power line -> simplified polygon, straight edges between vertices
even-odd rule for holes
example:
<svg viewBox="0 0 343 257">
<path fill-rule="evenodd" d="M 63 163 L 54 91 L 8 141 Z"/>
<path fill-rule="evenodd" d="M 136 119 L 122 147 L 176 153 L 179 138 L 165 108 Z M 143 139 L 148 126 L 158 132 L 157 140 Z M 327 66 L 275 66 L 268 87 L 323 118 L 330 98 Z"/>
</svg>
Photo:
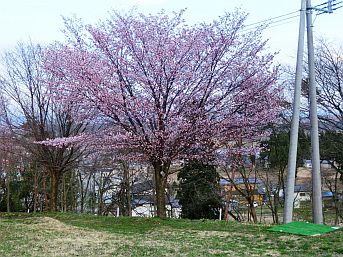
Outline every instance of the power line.
<svg viewBox="0 0 343 257">
<path fill-rule="evenodd" d="M 267 29 L 278 27 L 283 25 L 291 23 L 296 21 L 299 19 L 292 19 L 292 20 L 278 24 L 272 26 L 268 26 Z M 297 16 L 296 16 L 297 18 L 299 17 Z"/>
<path fill-rule="evenodd" d="M 292 22 L 296 20 L 294 19 L 299 17 L 299 11 L 301 11 L 302 10 L 298 10 L 296 11 L 291 12 L 281 15 L 277 16 L 263 20 L 246 25 L 244 27 L 242 31 L 243 32 L 253 31 L 262 25 L 267 23 L 268 27 L 266 28 L 272 28 L 284 25 Z M 312 7 L 311 9 L 316 11 L 319 12 L 315 15 L 317 16 L 326 13 L 332 13 L 333 11 L 343 7 L 343 5 L 340 5 L 343 1 L 335 0 L 330 0 L 322 3 Z M 296 13 L 298 14 L 296 15 L 292 15 Z M 288 22 L 283 22 L 283 21 L 287 21 Z M 272 25 L 274 26 L 269 26 Z"/>
<path fill-rule="evenodd" d="M 270 18 L 257 22 L 246 25 L 244 26 L 246 27 L 255 26 L 253 25 L 261 24 L 265 23 L 269 21 L 273 21 L 273 20 L 288 16 L 298 12 L 299 11 L 296 11 L 292 12 L 278 16 Z"/>
<path fill-rule="evenodd" d="M 295 13 L 299 11 L 297 11 L 288 14 L 279 16 L 262 21 L 258 22 L 244 26 L 243 30 L 241 31 L 244 32 L 252 31 L 254 30 L 261 26 L 262 26 L 262 24 L 266 22 L 266 21 L 270 21 L 267 28 L 271 28 L 279 26 L 290 23 L 297 20 L 296 19 L 299 17 L 299 14 L 291 16 L 286 18 L 275 20 L 276 18 L 285 17 Z M 253 27 L 251 27 L 254 24 L 256 25 Z M 261 24 L 261 25 L 257 25 L 257 24 Z M 272 25 L 274 26 L 269 26 Z M 250 27 L 248 27 L 249 25 Z M 288 22 L 285 22 L 286 21 Z M 273 25 L 274 24 L 276 25 Z"/>
<path fill-rule="evenodd" d="M 297 18 L 300 16 L 298 14 L 287 18 L 286 18 L 272 22 L 267 25 L 270 25 L 275 24 L 280 22 L 292 19 Z"/>
</svg>

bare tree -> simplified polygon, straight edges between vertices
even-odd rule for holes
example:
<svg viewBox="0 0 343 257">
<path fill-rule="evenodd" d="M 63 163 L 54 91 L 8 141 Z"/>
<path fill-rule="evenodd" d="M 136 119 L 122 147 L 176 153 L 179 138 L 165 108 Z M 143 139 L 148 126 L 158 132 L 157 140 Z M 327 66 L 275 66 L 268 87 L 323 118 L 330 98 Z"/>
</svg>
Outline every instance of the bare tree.
<svg viewBox="0 0 343 257">
<path fill-rule="evenodd" d="M 342 48 L 337 47 L 333 47 L 325 42 L 324 40 L 321 40 L 316 50 L 315 68 L 316 76 L 316 81 L 318 89 L 318 108 L 319 118 L 322 122 L 322 124 L 326 129 L 343 131 L 343 53 Z"/>
<path fill-rule="evenodd" d="M 259 200 L 257 199 L 258 195 L 258 190 L 257 186 L 258 182 L 255 156 L 248 156 L 237 155 L 232 159 L 230 164 L 230 168 L 225 168 L 224 170 L 226 173 L 228 180 L 236 191 L 246 200 L 248 207 L 248 221 L 252 221 L 257 224 L 257 218 L 255 202 Z M 250 157 L 246 159 L 245 157 Z"/>
<path fill-rule="evenodd" d="M 80 211 L 82 214 L 85 210 L 86 200 L 90 189 L 92 176 L 94 172 L 94 169 L 86 167 L 82 167 L 82 166 L 77 169 L 77 174 L 78 178 L 79 186 L 80 206 Z"/>
<path fill-rule="evenodd" d="M 12 205 L 11 187 L 11 183 L 16 177 L 20 176 L 19 172 L 23 169 L 22 164 L 23 156 L 23 152 L 24 154 L 23 148 L 16 144 L 15 140 L 11 137 L 10 133 L 3 128 L 0 128 L 0 178 L 2 179 L 2 183 L 4 187 L 4 191 L 6 196 L 6 208 L 7 212 L 12 211 L 11 205 Z"/>
<path fill-rule="evenodd" d="M 341 144 L 343 139 L 343 50 L 342 46 L 334 46 L 321 39 L 317 47 L 315 63 L 316 81 L 318 89 L 318 102 L 319 114 L 318 116 L 321 122 L 322 132 L 320 137 L 321 143 L 321 159 L 327 160 L 336 174 L 332 177 L 325 178 L 325 184 L 333 194 L 333 199 L 336 216 L 335 222 L 337 223 L 339 219 L 342 219 L 342 200 L 339 200 L 338 195 L 342 194 L 343 178 L 343 160 Z"/>
<path fill-rule="evenodd" d="M 50 180 L 50 210 L 57 210 L 58 189 L 61 177 L 66 172 L 75 166 L 78 162 L 82 153 L 79 148 L 75 147 L 62 146 L 58 148 L 37 144 L 34 142 L 59 137 L 67 137 L 77 135 L 85 130 L 86 125 L 73 121 L 72 110 L 75 106 L 65 106 L 57 105 L 52 101 L 52 97 L 46 85 L 54 79 L 46 75 L 42 67 L 41 59 L 42 57 L 42 47 L 38 45 L 18 43 L 17 47 L 13 51 L 5 53 L 2 59 L 3 71 L 0 75 L 0 84 L 3 97 L 2 105 L 4 113 L 4 121 L 13 138 L 32 155 L 33 159 L 37 162 L 41 170 Z"/>
</svg>

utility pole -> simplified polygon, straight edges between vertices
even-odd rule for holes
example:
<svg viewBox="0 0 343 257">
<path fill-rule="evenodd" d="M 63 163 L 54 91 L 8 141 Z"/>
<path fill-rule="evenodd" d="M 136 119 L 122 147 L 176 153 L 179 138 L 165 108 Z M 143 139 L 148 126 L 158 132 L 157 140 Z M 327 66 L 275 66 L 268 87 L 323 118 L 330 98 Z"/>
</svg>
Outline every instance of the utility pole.
<svg viewBox="0 0 343 257">
<path fill-rule="evenodd" d="M 304 43 L 305 11 L 306 9 L 307 31 L 308 59 L 309 73 L 309 88 L 310 110 L 311 134 L 312 162 L 312 202 L 313 222 L 317 224 L 323 224 L 321 185 L 320 163 L 319 146 L 318 121 L 317 112 L 316 91 L 314 67 L 313 27 L 312 16 L 312 10 L 317 11 L 317 15 L 328 13 L 333 13 L 333 11 L 343 7 L 341 4 L 343 1 L 333 0 L 328 0 L 328 1 L 313 7 L 311 5 L 311 0 L 301 0 L 300 20 L 296 71 L 292 121 L 291 127 L 290 144 L 288 163 L 288 170 L 285 191 L 285 203 L 284 208 L 283 223 L 288 223 L 292 221 L 293 212 L 294 190 L 296 165 L 297 147 L 299 124 L 300 100 L 302 76 L 302 70 L 303 60 L 302 62 Z"/>
<path fill-rule="evenodd" d="M 293 110 L 291 126 L 290 139 L 290 144 L 288 162 L 288 169 L 285 190 L 285 201 L 283 217 L 283 223 L 288 223 L 292 221 L 293 211 L 294 192 L 295 178 L 296 164 L 297 154 L 298 134 L 299 126 L 300 106 L 301 86 L 302 80 L 303 62 L 304 42 L 305 22 L 306 0 L 301 0 L 300 18 L 299 27 L 297 58 L 296 68 L 295 83 L 294 95 L 293 104 Z"/>
<path fill-rule="evenodd" d="M 306 5 L 307 34 L 308 56 L 309 82 L 310 113 L 311 133 L 312 162 L 312 204 L 313 222 L 317 224 L 323 224 L 322 200 L 321 189 L 320 159 L 319 148 L 318 120 L 317 113 L 317 99 L 315 79 L 314 60 L 313 33 L 312 13 L 311 0 L 307 0 Z"/>
<path fill-rule="evenodd" d="M 311 132 L 312 163 L 312 204 L 313 222 L 317 224 L 323 224 L 322 198 L 321 189 L 320 159 L 319 148 L 318 120 L 317 111 L 317 98 L 316 100 L 317 93 L 315 81 L 314 56 L 313 37 L 313 31 L 312 12 L 313 10 L 317 11 L 317 15 L 328 13 L 333 13 L 333 11 L 343 7 L 342 5 L 342 1 L 334 0 L 329 0 L 326 2 L 318 5 L 314 7 L 311 6 L 311 0 L 307 0 L 306 7 L 307 33 L 308 55 L 309 81 L 309 88 L 310 110 Z"/>
</svg>

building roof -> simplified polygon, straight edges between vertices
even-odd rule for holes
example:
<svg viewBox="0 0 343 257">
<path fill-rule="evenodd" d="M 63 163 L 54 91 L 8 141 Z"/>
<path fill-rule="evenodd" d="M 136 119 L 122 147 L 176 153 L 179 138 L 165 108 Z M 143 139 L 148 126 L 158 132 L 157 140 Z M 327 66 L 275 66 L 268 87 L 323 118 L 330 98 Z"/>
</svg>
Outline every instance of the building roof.
<svg viewBox="0 0 343 257">
<path fill-rule="evenodd" d="M 325 192 L 322 192 L 322 197 L 332 197 L 333 195 L 333 193 L 329 191 Z"/>
<path fill-rule="evenodd" d="M 131 204 L 132 202 L 133 207 L 143 205 L 145 204 L 154 205 L 154 196 L 152 195 L 144 195 L 142 196 L 133 196 L 132 200 Z M 172 207 L 173 208 L 179 208 L 182 206 L 179 204 L 179 200 L 171 196 L 169 200 L 167 196 L 165 199 L 167 206 L 169 203 Z"/>
<path fill-rule="evenodd" d="M 142 182 L 136 183 L 134 183 L 132 187 L 132 193 L 135 194 L 140 194 L 145 193 L 149 191 L 154 189 L 154 185 L 152 180 L 147 180 Z"/>
<path fill-rule="evenodd" d="M 308 185 L 304 184 L 299 184 L 301 185 L 295 185 L 294 187 L 294 191 L 295 193 L 302 192 L 310 192 L 310 189 Z"/>
<path fill-rule="evenodd" d="M 262 181 L 258 178 L 248 178 L 247 181 L 250 184 L 262 184 Z M 226 178 L 221 178 L 219 184 L 220 182 L 220 186 L 230 185 L 232 184 L 230 180 Z M 234 179 L 234 183 L 232 183 L 238 185 L 240 184 L 244 184 L 244 178 L 236 178 L 238 179 Z"/>
</svg>

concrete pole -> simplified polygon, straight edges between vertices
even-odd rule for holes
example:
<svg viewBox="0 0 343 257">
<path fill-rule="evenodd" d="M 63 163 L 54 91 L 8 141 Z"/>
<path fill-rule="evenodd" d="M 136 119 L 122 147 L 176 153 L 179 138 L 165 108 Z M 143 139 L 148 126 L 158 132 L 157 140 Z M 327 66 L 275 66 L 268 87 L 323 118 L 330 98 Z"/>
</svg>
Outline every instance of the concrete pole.
<svg viewBox="0 0 343 257">
<path fill-rule="evenodd" d="M 312 11 L 311 4 L 311 0 L 307 0 L 306 5 L 307 34 L 308 54 L 309 83 L 310 114 L 311 130 L 311 137 L 312 159 L 312 202 L 313 222 L 317 224 L 323 224 L 322 200 L 321 189 L 320 159 L 319 150 L 319 143 L 318 122 L 317 111 L 316 88 L 315 80 L 314 59 L 313 34 Z"/>
<path fill-rule="evenodd" d="M 290 142 L 288 161 L 288 169 L 285 190 L 285 200 L 283 218 L 283 223 L 288 223 L 292 221 L 293 211 L 294 192 L 295 178 L 297 151 L 298 138 L 299 122 L 300 104 L 301 88 L 302 81 L 303 61 L 304 43 L 305 21 L 306 0 L 301 0 L 300 20 L 299 25 L 299 35 L 298 40 L 297 61 L 296 66 L 295 85 L 293 107 L 292 121 L 291 125 Z"/>
</svg>

